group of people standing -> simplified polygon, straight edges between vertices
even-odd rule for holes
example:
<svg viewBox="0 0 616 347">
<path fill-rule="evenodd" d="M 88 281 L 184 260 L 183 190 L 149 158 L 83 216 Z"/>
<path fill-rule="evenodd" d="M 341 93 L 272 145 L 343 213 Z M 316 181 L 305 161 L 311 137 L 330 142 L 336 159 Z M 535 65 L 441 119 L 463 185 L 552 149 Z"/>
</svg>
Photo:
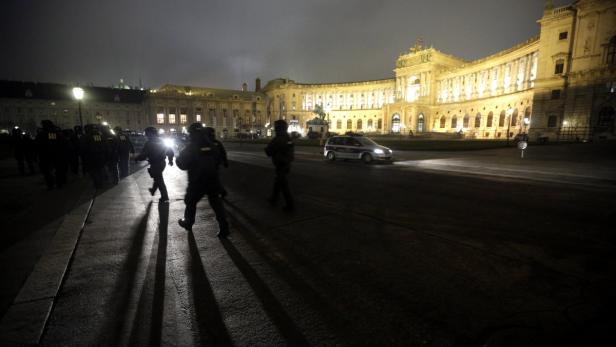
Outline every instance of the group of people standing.
<svg viewBox="0 0 616 347">
<path fill-rule="evenodd" d="M 21 173 L 25 173 L 25 160 L 32 174 L 34 163 L 37 159 L 48 188 L 61 187 L 66 183 L 66 176 L 69 168 L 74 174 L 78 174 L 80 162 L 83 174 L 90 174 L 96 189 L 102 188 L 106 180 L 113 184 L 118 184 L 120 178 L 126 177 L 129 173 L 129 161 L 130 153 L 134 153 L 134 148 L 129 136 L 118 127 L 113 130 L 105 126 L 90 123 L 84 127 L 85 133 L 78 126 L 71 130 L 62 130 L 48 120 L 43 120 L 41 129 L 34 140 L 25 133 L 16 130 L 14 134 L 16 146 L 15 154 Z M 197 203 L 206 195 L 215 214 L 219 227 L 218 237 L 226 237 L 229 233 L 229 227 L 222 201 L 227 193 L 220 180 L 219 170 L 220 166 L 229 167 L 226 151 L 222 143 L 216 139 L 215 130 L 200 123 L 194 123 L 188 129 L 189 135 L 187 144 L 182 148 L 176 160 L 177 166 L 188 173 L 188 184 L 184 200 L 186 206 L 183 218 L 178 220 L 179 225 L 190 232 L 195 221 Z M 286 203 L 284 209 L 291 212 L 294 208 L 294 202 L 291 195 L 287 178 L 294 158 L 294 144 L 287 131 L 287 123 L 283 120 L 274 121 L 275 136 L 265 149 L 277 170 L 272 193 L 267 201 L 274 206 L 282 193 Z M 134 157 L 136 161 L 148 160 L 150 166 L 147 171 L 153 180 L 153 184 L 149 191 L 152 196 L 160 190 L 160 203 L 169 203 L 169 197 L 163 176 L 164 167 L 174 165 L 174 152 L 159 136 L 156 127 L 147 127 L 144 132 L 148 139 L 140 153 Z"/>
<path fill-rule="evenodd" d="M 85 134 L 80 126 L 76 126 L 72 129 L 62 129 L 58 127 L 50 120 L 43 120 L 34 139 L 26 132 L 17 127 L 13 128 L 12 137 L 15 157 L 20 174 L 26 175 L 26 164 L 30 174 L 35 173 L 35 162 L 44 177 L 47 189 L 60 188 L 66 184 L 69 169 L 74 175 L 78 175 L 80 171 L 84 175 L 89 174 L 93 179 L 95 188 L 102 188 L 106 179 L 113 184 L 118 184 L 119 178 L 126 177 L 129 173 L 129 155 L 135 151 L 129 136 L 118 127 L 113 131 L 109 127 L 91 124 L 85 126 Z"/>
</svg>

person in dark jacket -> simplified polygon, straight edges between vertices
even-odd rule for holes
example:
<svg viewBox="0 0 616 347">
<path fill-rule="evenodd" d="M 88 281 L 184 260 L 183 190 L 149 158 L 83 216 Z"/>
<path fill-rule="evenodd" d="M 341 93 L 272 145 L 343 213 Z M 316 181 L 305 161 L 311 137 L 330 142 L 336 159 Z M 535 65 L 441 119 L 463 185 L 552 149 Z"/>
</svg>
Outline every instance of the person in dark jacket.
<svg viewBox="0 0 616 347">
<path fill-rule="evenodd" d="M 219 166 L 221 165 L 227 168 L 229 167 L 226 149 L 225 149 L 224 145 L 220 141 L 216 139 L 215 129 L 211 127 L 204 128 L 205 137 L 206 135 L 217 149 L 218 157 L 217 165 Z M 221 191 L 220 196 L 224 199 L 228 194 L 227 190 L 223 186 L 221 180 Z"/>
<path fill-rule="evenodd" d="M 118 150 L 119 146 L 119 142 L 115 134 L 111 130 L 108 126 L 103 126 L 103 131 L 104 139 L 106 146 L 106 165 L 108 176 L 112 184 L 117 185 L 119 182 L 119 174 L 118 167 L 119 157 Z"/>
<path fill-rule="evenodd" d="M 66 182 L 66 174 L 68 162 L 68 157 L 67 142 L 60 129 L 55 126 L 52 121 L 48 120 L 41 121 L 42 131 L 37 135 L 36 140 L 37 154 L 39 158 L 39 163 L 40 169 L 45 178 L 45 180 L 48 190 L 53 189 L 54 185 L 60 189 Z"/>
<path fill-rule="evenodd" d="M 25 153 L 25 158 L 28 168 L 29 174 L 35 174 L 35 163 L 37 162 L 37 158 L 36 143 L 28 132 L 22 132 L 22 139 L 23 146 Z"/>
<path fill-rule="evenodd" d="M 124 178 L 128 176 L 129 172 L 129 161 L 130 153 L 134 153 L 134 147 L 128 135 L 129 134 L 124 133 L 120 127 L 114 127 L 118 141 L 118 152 L 119 164 L 120 178 Z"/>
<path fill-rule="evenodd" d="M 67 140 L 67 147 L 68 161 L 70 170 L 74 175 L 78 175 L 79 161 L 79 147 L 75 140 L 76 136 L 73 129 L 65 129 L 61 131 Z"/>
<path fill-rule="evenodd" d="M 107 150 L 102 132 L 97 124 L 89 124 L 85 126 L 85 135 L 81 137 L 81 140 L 79 145 L 83 168 L 91 176 L 95 188 L 99 189 L 103 188 L 104 183 L 106 156 L 107 158 Z"/>
<path fill-rule="evenodd" d="M 25 143 L 23 139 L 24 135 L 21 129 L 16 125 L 12 131 L 11 137 L 11 141 L 13 146 L 14 153 L 14 157 L 17 163 L 18 168 L 20 175 L 25 175 L 25 168 L 26 152 Z"/>
<path fill-rule="evenodd" d="M 268 202 L 273 206 L 277 203 L 280 193 L 284 196 L 286 204 L 284 209 L 288 211 L 294 210 L 294 201 L 290 191 L 287 177 L 290 172 L 291 167 L 291 163 L 294 159 L 294 144 L 287 131 L 288 127 L 287 123 L 283 120 L 278 120 L 274 122 L 275 136 L 265 149 L 267 156 L 271 157 L 273 163 L 275 167 L 276 174 L 273 188 L 271 196 L 268 198 Z"/>
<path fill-rule="evenodd" d="M 163 172 L 166 166 L 165 161 L 166 156 L 171 167 L 173 163 L 174 154 L 172 149 L 166 146 L 162 140 L 158 135 L 156 128 L 152 127 L 145 128 L 145 134 L 148 139 L 143 148 L 141 153 L 134 159 L 138 161 L 148 160 L 150 165 L 148 171 L 153 180 L 153 186 L 148 190 L 153 196 L 157 190 L 160 190 L 161 197 L 160 200 L 161 203 L 168 203 L 169 199 L 167 190 L 163 176 Z"/>
<path fill-rule="evenodd" d="M 229 233 L 229 227 L 225 212 L 220 195 L 222 189 L 218 173 L 219 162 L 222 155 L 219 148 L 214 143 L 208 133 L 213 130 L 204 130 L 201 123 L 193 123 L 189 128 L 189 142 L 185 148 L 181 151 L 176 163 L 180 169 L 188 171 L 188 186 L 186 191 L 185 200 L 186 207 L 185 209 L 184 218 L 178 221 L 179 225 L 189 231 L 192 231 L 192 227 L 195 221 L 196 210 L 196 206 L 203 196 L 207 194 L 209 203 L 215 213 L 219 228 L 218 237 L 226 237 Z"/>
</svg>

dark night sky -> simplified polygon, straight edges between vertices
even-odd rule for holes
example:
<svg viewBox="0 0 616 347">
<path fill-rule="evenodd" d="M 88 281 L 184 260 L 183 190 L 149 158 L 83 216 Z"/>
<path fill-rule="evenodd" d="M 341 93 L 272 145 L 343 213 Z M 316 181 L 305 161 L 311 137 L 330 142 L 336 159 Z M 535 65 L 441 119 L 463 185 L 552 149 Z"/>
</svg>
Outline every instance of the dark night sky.
<svg viewBox="0 0 616 347">
<path fill-rule="evenodd" d="M 89 84 L 109 86 L 124 78 L 127 83 L 137 85 L 140 77 L 145 87 L 155 87 L 168 83 L 239 89 L 243 81 L 247 81 L 252 90 L 256 76 L 264 82 L 277 77 L 287 77 L 300 82 L 313 83 L 390 78 L 398 55 L 407 50 L 419 37 L 439 50 L 467 59 L 477 59 L 514 45 L 539 33 L 536 21 L 541 17 L 544 4 L 541 0 L 231 0 L 2 0 L 0 4 L 0 79 Z M 555 6 L 565 5 L 573 1 L 557 0 Z"/>
</svg>

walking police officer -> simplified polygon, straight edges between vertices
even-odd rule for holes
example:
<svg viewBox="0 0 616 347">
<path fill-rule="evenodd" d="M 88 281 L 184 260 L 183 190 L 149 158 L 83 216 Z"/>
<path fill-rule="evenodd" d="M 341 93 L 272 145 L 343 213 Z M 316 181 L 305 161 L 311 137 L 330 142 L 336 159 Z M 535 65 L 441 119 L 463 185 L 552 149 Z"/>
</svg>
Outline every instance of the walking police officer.
<svg viewBox="0 0 616 347">
<path fill-rule="evenodd" d="M 209 138 L 213 145 L 217 150 L 218 156 L 217 164 L 218 166 L 223 165 L 226 169 L 229 166 L 228 161 L 227 154 L 226 150 L 224 146 L 220 141 L 216 139 L 215 129 L 211 127 L 207 127 L 203 129 L 206 136 Z M 221 190 L 220 195 L 223 199 L 229 194 L 222 184 L 222 181 L 219 181 Z"/>
<path fill-rule="evenodd" d="M 107 147 L 102 133 L 98 125 L 94 124 L 89 124 L 85 126 L 85 135 L 82 136 L 79 146 L 82 162 L 84 172 L 89 173 L 93 181 L 95 189 L 99 189 L 103 188 L 105 173 L 105 167 L 107 156 Z"/>
<path fill-rule="evenodd" d="M 185 209 L 184 218 L 178 221 L 179 225 L 187 230 L 192 231 L 192 227 L 195 222 L 196 206 L 203 196 L 207 194 L 209 203 L 215 213 L 219 228 L 218 237 L 226 237 L 229 233 L 229 227 L 224 208 L 220 196 L 222 189 L 220 182 L 218 171 L 218 164 L 221 159 L 221 153 L 219 148 L 212 142 L 211 133 L 214 129 L 210 129 L 204 130 L 201 123 L 193 123 L 189 128 L 189 143 L 180 153 L 177 162 L 179 168 L 188 171 L 188 186 L 186 191 L 185 200 L 186 207 Z"/>
<path fill-rule="evenodd" d="M 167 147 L 158 135 L 157 129 L 153 127 L 149 127 L 145 129 L 145 134 L 148 139 L 143 148 L 141 153 L 134 159 L 138 161 L 148 160 L 150 165 L 148 171 L 153 180 L 153 186 L 149 190 L 152 196 L 155 194 L 156 190 L 160 190 L 161 197 L 160 200 L 161 203 L 168 203 L 169 199 L 167 190 L 163 176 L 163 172 L 166 166 L 165 161 L 166 156 L 171 167 L 173 163 L 174 154 L 172 149 Z"/>
<path fill-rule="evenodd" d="M 52 189 L 54 185 L 59 188 L 63 186 L 66 182 L 66 174 L 68 162 L 68 157 L 67 142 L 61 131 L 49 120 L 44 120 L 41 122 L 42 130 L 36 137 L 36 143 L 40 169 L 44 176 L 48 190 Z"/>
<path fill-rule="evenodd" d="M 118 141 L 118 152 L 119 164 L 120 178 L 124 178 L 128 176 L 129 170 L 129 159 L 130 153 L 134 153 L 134 148 L 132 143 L 128 135 L 122 131 L 122 130 L 119 126 L 114 128 Z"/>
<path fill-rule="evenodd" d="M 287 177 L 291 168 L 291 163 L 294 159 L 294 144 L 287 131 L 288 126 L 285 120 L 278 120 L 274 122 L 275 136 L 265 149 L 267 156 L 271 157 L 275 168 L 276 174 L 272 193 L 268 200 L 272 206 L 277 203 L 280 193 L 284 196 L 286 204 L 284 208 L 287 211 L 293 211 L 295 206 L 293 198 L 290 191 Z"/>
</svg>

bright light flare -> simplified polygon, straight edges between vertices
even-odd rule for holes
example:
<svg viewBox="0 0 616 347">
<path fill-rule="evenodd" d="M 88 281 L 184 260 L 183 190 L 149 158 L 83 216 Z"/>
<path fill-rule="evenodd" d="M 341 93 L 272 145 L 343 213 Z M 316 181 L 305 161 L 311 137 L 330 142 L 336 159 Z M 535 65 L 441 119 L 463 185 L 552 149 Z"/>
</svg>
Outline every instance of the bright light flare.
<svg viewBox="0 0 616 347">
<path fill-rule="evenodd" d="M 378 154 L 382 154 L 385 152 L 381 149 L 377 148 L 378 149 L 374 149 L 374 153 Z"/>
<path fill-rule="evenodd" d="M 175 144 L 175 143 L 174 139 L 170 138 L 165 138 L 164 137 L 163 142 L 166 147 L 173 148 Z"/>
<path fill-rule="evenodd" d="M 73 95 L 76 100 L 82 100 L 84 96 L 84 91 L 82 88 L 78 87 L 74 87 L 72 90 Z"/>
</svg>

